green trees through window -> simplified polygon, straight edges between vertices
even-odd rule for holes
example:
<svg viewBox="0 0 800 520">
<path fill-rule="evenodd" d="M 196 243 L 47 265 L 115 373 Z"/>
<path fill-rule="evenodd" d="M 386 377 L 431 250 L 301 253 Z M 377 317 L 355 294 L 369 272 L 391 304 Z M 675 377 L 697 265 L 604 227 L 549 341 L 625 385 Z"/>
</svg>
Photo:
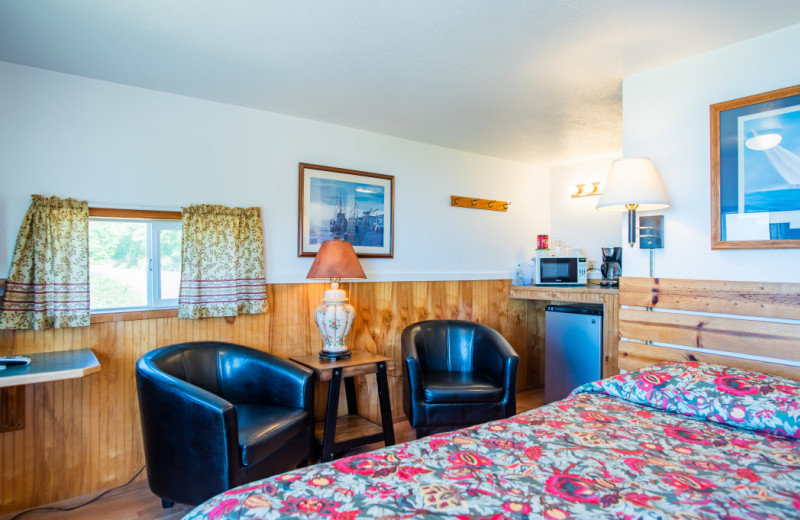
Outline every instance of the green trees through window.
<svg viewBox="0 0 800 520">
<path fill-rule="evenodd" d="M 89 218 L 90 285 L 91 311 L 150 308 L 176 307 L 180 281 L 181 249 L 181 223 L 177 221 L 114 219 Z"/>
</svg>

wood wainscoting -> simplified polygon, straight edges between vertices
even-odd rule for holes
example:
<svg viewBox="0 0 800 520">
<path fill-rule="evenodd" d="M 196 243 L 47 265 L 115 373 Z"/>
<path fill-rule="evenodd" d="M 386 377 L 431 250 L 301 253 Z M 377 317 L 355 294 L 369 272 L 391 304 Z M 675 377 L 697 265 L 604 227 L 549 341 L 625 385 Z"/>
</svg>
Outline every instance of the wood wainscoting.
<svg viewBox="0 0 800 520">
<path fill-rule="evenodd" d="M 139 357 L 156 347 L 188 341 L 209 340 L 229 341 L 268 351 L 280 356 L 309 355 L 321 350 L 321 338 L 312 318 L 313 309 L 321 302 L 326 283 L 306 284 L 276 284 L 268 286 L 269 312 L 261 315 L 241 316 L 232 321 L 221 318 L 194 320 L 164 318 L 98 323 L 82 328 L 39 331 L 0 331 L 0 354 L 20 354 L 91 348 L 101 363 L 101 372 L 80 379 L 34 384 L 21 387 L 25 397 L 25 430 L 0 433 L 0 514 L 81 496 L 125 483 L 144 465 L 136 392 L 134 366 Z M 508 280 L 479 281 L 343 283 L 358 314 L 349 338 L 350 347 L 393 357 L 397 367 L 388 374 L 392 408 L 394 417 L 402 417 L 401 374 L 399 335 L 405 326 L 426 319 L 466 319 L 483 323 L 501 332 L 520 354 L 518 389 L 540 387 L 541 352 L 529 352 L 527 334 L 527 309 L 524 301 L 510 300 Z M 374 375 L 368 375 L 357 386 L 361 414 L 375 420 L 380 417 Z M 317 415 L 322 416 L 328 387 L 320 385 L 316 391 Z"/>
</svg>

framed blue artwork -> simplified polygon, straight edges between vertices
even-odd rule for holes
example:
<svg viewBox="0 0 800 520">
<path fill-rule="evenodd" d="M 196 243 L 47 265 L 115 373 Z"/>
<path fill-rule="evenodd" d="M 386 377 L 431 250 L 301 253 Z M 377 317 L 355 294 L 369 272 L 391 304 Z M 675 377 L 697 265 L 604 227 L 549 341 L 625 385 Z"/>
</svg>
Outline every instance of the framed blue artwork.
<svg viewBox="0 0 800 520">
<path fill-rule="evenodd" d="M 299 164 L 299 219 L 298 256 L 315 256 L 323 242 L 337 237 L 350 243 L 359 257 L 393 257 L 394 176 L 303 163 Z"/>
<path fill-rule="evenodd" d="M 800 248 L 800 85 L 711 105 L 711 155 L 712 249 Z"/>
</svg>

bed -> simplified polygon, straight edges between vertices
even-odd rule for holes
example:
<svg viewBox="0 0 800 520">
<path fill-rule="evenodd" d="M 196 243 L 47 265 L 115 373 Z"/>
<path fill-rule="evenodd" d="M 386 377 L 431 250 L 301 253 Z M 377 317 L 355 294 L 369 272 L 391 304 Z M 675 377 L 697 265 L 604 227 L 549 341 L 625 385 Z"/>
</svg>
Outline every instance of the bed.
<svg viewBox="0 0 800 520">
<path fill-rule="evenodd" d="M 705 352 L 724 338 L 738 345 L 735 336 L 726 336 L 716 324 L 732 318 L 683 318 L 672 312 L 658 318 L 638 313 L 668 301 L 673 289 L 665 286 L 642 292 L 649 299 L 643 310 L 636 289 L 626 298 L 623 284 L 620 301 L 628 303 L 621 313 L 620 364 L 630 372 L 579 387 L 566 399 L 514 417 L 301 469 L 245 485 L 217 496 L 194 509 L 184 519 L 222 520 L 320 517 L 334 519 L 436 517 L 460 519 L 675 518 L 777 519 L 800 518 L 800 384 L 795 376 L 797 367 L 780 368 L 764 373 L 751 368 L 772 367 L 772 363 Z M 798 341 L 796 331 L 778 323 L 749 336 L 752 349 L 775 354 L 775 349 L 785 349 L 790 360 L 799 354 L 783 348 Z M 691 338 L 688 350 L 645 342 L 636 336 L 664 339 L 661 334 Z M 796 293 L 780 312 L 796 307 L 800 299 Z M 750 313 L 773 313 L 760 301 Z M 722 356 L 727 364 L 702 362 Z M 666 359 L 651 365 L 657 355 Z M 714 285 L 700 284 L 706 292 Z M 729 303 L 730 293 L 720 299 Z M 751 292 L 743 300 L 753 301 Z"/>
<path fill-rule="evenodd" d="M 722 518 L 787 519 L 800 515 L 800 382 L 723 366 L 689 362 L 667 362 L 580 387 L 568 399 L 507 419 L 431 437 L 279 475 L 222 493 L 194 510 L 184 518 L 216 520 L 319 516 L 333 519 L 431 517 L 466 519 L 543 517 L 548 519 L 583 518 Z"/>
</svg>

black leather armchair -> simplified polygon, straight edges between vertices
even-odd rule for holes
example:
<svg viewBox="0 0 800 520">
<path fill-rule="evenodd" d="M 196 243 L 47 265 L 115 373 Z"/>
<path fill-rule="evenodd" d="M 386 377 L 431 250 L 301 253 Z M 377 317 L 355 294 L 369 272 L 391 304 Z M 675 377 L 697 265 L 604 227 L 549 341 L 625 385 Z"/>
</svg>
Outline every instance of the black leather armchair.
<svg viewBox="0 0 800 520">
<path fill-rule="evenodd" d="M 403 380 L 404 412 L 417 433 L 418 438 L 434 433 L 451 430 L 511 416 L 516 413 L 516 377 L 519 357 L 506 339 L 496 331 L 481 324 L 458 320 L 431 320 L 410 325 L 402 331 L 401 340 L 404 375 Z"/>
<path fill-rule="evenodd" d="M 307 463 L 313 444 L 313 371 L 295 363 L 255 349 L 223 342 L 194 342 L 163 347 L 145 354 L 136 364 L 136 377 L 148 480 L 151 491 L 162 499 L 162 506 L 169 507 L 174 502 L 196 505 L 225 490 L 261 478 L 293 469 Z"/>
</svg>

